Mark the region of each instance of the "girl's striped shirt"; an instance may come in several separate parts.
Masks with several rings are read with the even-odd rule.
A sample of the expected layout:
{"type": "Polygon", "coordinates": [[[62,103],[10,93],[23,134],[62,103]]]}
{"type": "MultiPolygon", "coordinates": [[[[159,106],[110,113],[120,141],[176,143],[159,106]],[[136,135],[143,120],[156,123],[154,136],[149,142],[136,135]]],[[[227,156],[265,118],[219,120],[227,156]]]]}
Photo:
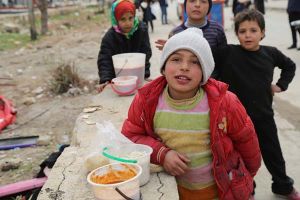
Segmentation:
{"type": "Polygon", "coordinates": [[[217,189],[212,172],[212,155],[210,147],[209,110],[208,99],[203,89],[200,89],[196,95],[193,98],[185,100],[175,100],[170,97],[168,93],[168,88],[166,87],[165,91],[160,95],[154,118],[154,125],[155,131],[166,145],[170,148],[178,152],[186,155],[192,162],[187,163],[190,170],[183,175],[176,177],[179,191],[180,199],[185,200],[217,199],[217,189]]]}

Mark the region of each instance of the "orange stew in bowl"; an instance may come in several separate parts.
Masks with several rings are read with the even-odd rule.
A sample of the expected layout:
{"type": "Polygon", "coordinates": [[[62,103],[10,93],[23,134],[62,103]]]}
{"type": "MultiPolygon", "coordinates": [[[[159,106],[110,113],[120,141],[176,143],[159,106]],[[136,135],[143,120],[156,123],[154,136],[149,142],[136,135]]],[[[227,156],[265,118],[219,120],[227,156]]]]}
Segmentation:
{"type": "Polygon", "coordinates": [[[95,173],[91,175],[91,181],[98,184],[113,184],[123,182],[132,178],[137,174],[135,169],[134,168],[134,167],[124,164],[121,164],[126,168],[123,170],[116,170],[111,168],[113,167],[109,166],[108,172],[103,175],[96,175],[95,173]]]}

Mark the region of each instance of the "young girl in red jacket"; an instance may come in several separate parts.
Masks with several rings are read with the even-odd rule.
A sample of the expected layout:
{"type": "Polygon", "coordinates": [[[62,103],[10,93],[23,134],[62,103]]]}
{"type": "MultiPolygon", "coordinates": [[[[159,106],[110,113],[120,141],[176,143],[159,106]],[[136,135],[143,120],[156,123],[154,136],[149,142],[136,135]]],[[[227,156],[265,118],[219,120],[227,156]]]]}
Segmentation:
{"type": "Polygon", "coordinates": [[[258,142],[253,125],[243,106],[235,95],[227,90],[228,86],[224,83],[209,78],[214,68],[214,62],[209,44],[203,37],[202,30],[195,28],[190,28],[171,37],[164,46],[161,59],[161,70],[162,76],[149,83],[139,90],[129,109],[128,116],[122,127],[122,133],[134,142],[151,146],[153,150],[151,157],[151,162],[163,166],[166,172],[176,177],[179,195],[181,200],[210,200],[214,199],[231,200],[248,200],[253,190],[253,178],[261,164],[261,156],[258,142]]]}

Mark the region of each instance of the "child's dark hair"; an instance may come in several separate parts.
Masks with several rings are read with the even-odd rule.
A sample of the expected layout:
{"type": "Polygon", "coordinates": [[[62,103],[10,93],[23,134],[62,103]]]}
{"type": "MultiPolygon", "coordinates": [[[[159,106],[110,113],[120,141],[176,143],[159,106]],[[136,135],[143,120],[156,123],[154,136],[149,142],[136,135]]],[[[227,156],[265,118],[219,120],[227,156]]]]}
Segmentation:
{"type": "Polygon", "coordinates": [[[255,9],[247,9],[237,14],[235,18],[234,17],[235,32],[237,35],[239,27],[242,22],[247,21],[256,21],[261,30],[264,31],[265,29],[265,22],[264,17],[262,13],[255,9]]]}

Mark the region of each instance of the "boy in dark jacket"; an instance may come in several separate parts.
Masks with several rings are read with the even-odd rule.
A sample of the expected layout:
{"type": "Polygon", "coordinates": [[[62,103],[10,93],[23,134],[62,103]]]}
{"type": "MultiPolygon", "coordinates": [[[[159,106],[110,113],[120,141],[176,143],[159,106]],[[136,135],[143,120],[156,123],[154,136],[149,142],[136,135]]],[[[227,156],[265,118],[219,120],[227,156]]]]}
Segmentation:
{"type": "Polygon", "coordinates": [[[118,0],[113,3],[111,10],[111,16],[112,26],[105,35],[102,40],[97,62],[98,66],[98,72],[100,79],[100,86],[97,88],[100,93],[104,88],[112,79],[116,77],[113,64],[112,57],[114,55],[124,53],[146,53],[145,68],[145,78],[148,78],[150,75],[150,63],[149,61],[152,55],[148,32],[147,28],[145,24],[139,22],[138,18],[135,15],[135,5],[131,1],[127,0],[118,0]]]}
{"type": "Polygon", "coordinates": [[[258,10],[245,10],[238,14],[235,19],[235,32],[241,45],[231,45],[215,50],[214,55],[216,66],[214,76],[220,80],[229,84],[229,90],[236,94],[246,109],[254,124],[258,137],[263,158],[265,164],[272,177],[272,191],[276,194],[282,195],[291,200],[300,200],[300,195],[293,187],[293,180],[287,176],[286,171],[285,163],[278,138],[277,129],[274,118],[274,113],[272,108],[273,94],[285,91],[295,75],[295,71],[296,67],[294,62],[274,47],[260,45],[259,42],[265,37],[265,23],[263,15],[258,10]],[[272,84],[274,71],[275,67],[279,67],[281,71],[280,77],[276,84],[272,84]]]}

